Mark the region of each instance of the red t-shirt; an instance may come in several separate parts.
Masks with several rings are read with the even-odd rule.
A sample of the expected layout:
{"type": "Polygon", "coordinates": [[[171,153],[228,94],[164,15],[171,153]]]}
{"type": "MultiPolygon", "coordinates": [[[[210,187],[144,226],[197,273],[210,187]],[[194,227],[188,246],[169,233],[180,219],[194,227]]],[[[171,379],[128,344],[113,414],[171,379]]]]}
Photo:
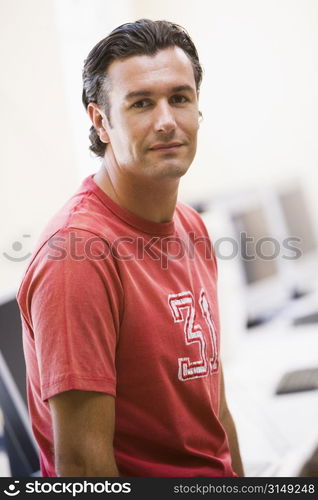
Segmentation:
{"type": "Polygon", "coordinates": [[[216,291],[216,265],[206,230],[198,214],[188,206],[178,203],[172,222],[154,223],[135,216],[112,201],[94,182],[91,175],[83,183],[81,188],[51,221],[27,270],[18,294],[23,324],[23,340],[27,371],[27,384],[30,414],[34,433],[40,449],[42,476],[55,476],[52,425],[48,399],[59,393],[73,389],[102,392],[116,396],[114,451],[120,475],[128,477],[146,476],[233,476],[227,437],[218,419],[220,390],[219,325],[216,291]]]}

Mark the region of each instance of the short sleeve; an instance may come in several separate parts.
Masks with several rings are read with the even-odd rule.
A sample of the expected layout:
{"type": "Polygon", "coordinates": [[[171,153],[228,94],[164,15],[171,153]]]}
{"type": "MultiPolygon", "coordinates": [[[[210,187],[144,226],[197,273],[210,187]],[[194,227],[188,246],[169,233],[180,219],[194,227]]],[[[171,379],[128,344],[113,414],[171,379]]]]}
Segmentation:
{"type": "Polygon", "coordinates": [[[45,401],[56,394],[74,389],[102,392],[116,396],[116,373],[115,354],[119,336],[123,296],[120,278],[108,244],[99,237],[86,231],[69,229],[55,234],[42,248],[33,264],[35,270],[29,290],[29,306],[41,387],[41,399],[45,401]]]}

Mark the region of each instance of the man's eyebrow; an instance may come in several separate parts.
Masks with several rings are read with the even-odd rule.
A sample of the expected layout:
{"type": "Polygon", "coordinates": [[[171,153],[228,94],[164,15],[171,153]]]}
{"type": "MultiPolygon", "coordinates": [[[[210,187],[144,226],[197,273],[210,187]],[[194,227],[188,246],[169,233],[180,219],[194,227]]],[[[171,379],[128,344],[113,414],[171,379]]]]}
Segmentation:
{"type": "MultiPolygon", "coordinates": [[[[132,91],[126,94],[125,99],[129,100],[140,97],[148,97],[154,94],[154,92],[144,89],[140,89],[142,90],[132,91]]],[[[191,86],[187,84],[186,85],[182,85],[176,86],[171,89],[171,92],[183,92],[185,91],[194,94],[196,93],[195,89],[191,86]]]]}
{"type": "Polygon", "coordinates": [[[137,91],[132,91],[127,94],[126,93],[125,99],[128,100],[138,97],[146,97],[152,95],[152,92],[148,90],[139,90],[137,91]]]}
{"type": "Polygon", "coordinates": [[[182,85],[178,86],[172,88],[172,92],[185,92],[183,91],[189,92],[194,94],[196,93],[195,89],[191,86],[187,84],[186,85],[182,85]]]}

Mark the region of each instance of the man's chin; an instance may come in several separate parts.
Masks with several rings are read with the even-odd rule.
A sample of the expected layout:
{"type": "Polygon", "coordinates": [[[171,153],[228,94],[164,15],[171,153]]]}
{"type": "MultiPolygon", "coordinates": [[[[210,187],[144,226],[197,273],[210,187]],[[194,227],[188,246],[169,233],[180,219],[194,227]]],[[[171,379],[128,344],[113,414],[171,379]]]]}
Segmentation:
{"type": "Polygon", "coordinates": [[[170,179],[177,178],[175,179],[182,177],[188,170],[190,166],[191,165],[179,163],[172,163],[170,164],[163,164],[155,165],[150,169],[152,170],[151,175],[158,178],[172,178],[170,179]]]}

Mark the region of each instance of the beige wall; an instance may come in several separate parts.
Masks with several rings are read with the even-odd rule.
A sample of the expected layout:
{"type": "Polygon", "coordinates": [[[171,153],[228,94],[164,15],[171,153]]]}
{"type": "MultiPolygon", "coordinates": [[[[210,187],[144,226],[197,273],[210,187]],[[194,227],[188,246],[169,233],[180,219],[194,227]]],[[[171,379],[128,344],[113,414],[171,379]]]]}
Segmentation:
{"type": "Polygon", "coordinates": [[[1,110],[0,133],[1,137],[0,158],[0,209],[1,225],[0,254],[0,291],[15,288],[25,264],[10,261],[3,256],[3,251],[16,258],[22,257],[28,253],[35,243],[39,233],[48,218],[72,191],[77,181],[77,174],[72,152],[68,122],[69,118],[65,108],[65,99],[53,4],[49,1],[36,0],[22,1],[1,1],[0,28],[1,35],[0,56],[2,69],[0,82],[1,110]],[[24,247],[19,251],[12,248],[13,242],[20,242],[24,247]],[[23,234],[31,234],[29,238],[24,238],[23,234]]]}
{"type": "Polygon", "coordinates": [[[0,256],[0,295],[9,290],[16,290],[27,261],[11,262],[3,253],[15,258],[21,258],[29,253],[35,246],[39,235],[47,221],[75,190],[83,177],[97,169],[97,164],[88,151],[88,138],[89,122],[81,103],[81,74],[83,62],[89,50],[116,25],[131,18],[129,0],[119,0],[111,3],[111,16],[108,2],[101,0],[85,1],[54,0],[0,0],[0,30],[1,36],[0,53],[2,68],[0,83],[1,105],[0,131],[2,140],[0,150],[0,215],[1,219],[0,256]]]}
{"type": "Polygon", "coordinates": [[[316,194],[318,158],[318,31],[318,1],[311,0],[183,0],[152,2],[145,0],[134,0],[137,17],[165,18],[183,25],[190,33],[197,46],[205,72],[201,94],[201,108],[204,118],[201,128],[198,154],[191,172],[182,182],[181,195],[187,201],[237,189],[284,181],[291,176],[300,176],[305,180],[312,202],[316,201],[316,194]]]}

